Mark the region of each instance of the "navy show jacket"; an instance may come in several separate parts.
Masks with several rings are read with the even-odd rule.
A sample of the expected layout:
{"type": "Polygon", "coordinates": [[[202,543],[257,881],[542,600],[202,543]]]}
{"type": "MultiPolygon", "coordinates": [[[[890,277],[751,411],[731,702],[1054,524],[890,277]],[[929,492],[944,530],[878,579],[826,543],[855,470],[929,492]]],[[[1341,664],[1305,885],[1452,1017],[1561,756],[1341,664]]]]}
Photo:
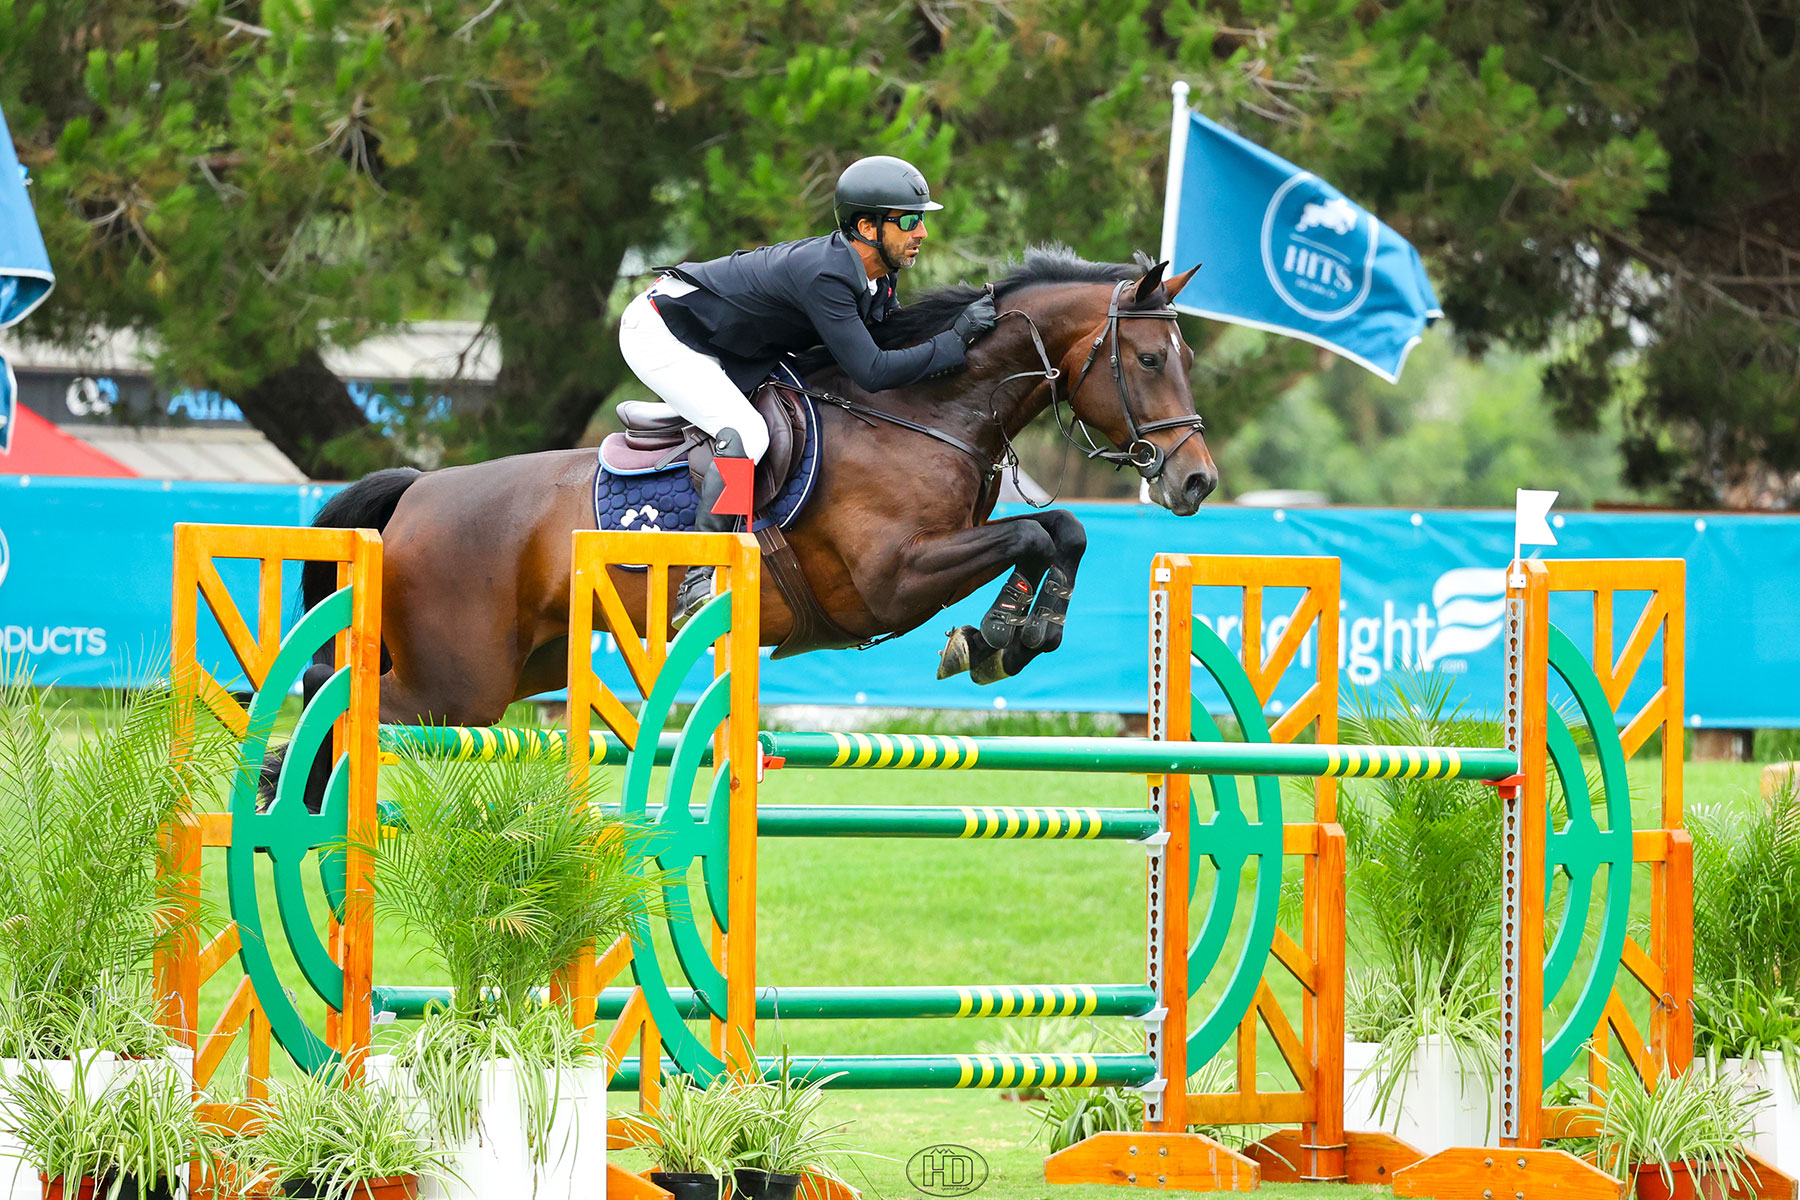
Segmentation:
{"type": "Polygon", "coordinates": [[[840,232],[735,253],[704,262],[684,262],[669,272],[700,289],[678,297],[658,296],[653,299],[671,332],[686,345],[717,357],[729,377],[745,393],[756,387],[782,358],[823,345],[856,385],[869,393],[886,390],[963,367],[966,358],[961,340],[949,329],[917,345],[885,351],[877,346],[869,330],[899,307],[892,274],[880,277],[872,291],[863,261],[848,238],[840,232]]]}

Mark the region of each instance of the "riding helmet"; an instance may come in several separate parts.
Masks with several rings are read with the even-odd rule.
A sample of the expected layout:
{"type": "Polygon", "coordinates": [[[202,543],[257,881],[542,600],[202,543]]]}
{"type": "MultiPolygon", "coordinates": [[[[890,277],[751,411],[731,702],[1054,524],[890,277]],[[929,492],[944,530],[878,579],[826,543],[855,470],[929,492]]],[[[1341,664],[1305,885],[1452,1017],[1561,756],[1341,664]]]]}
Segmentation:
{"type": "Polygon", "coordinates": [[[924,212],[941,210],[943,206],[931,200],[928,185],[922,173],[905,160],[890,156],[873,156],[856,160],[842,172],[836,186],[834,212],[840,229],[853,228],[856,221],[866,214],[878,218],[889,211],[924,212]]]}

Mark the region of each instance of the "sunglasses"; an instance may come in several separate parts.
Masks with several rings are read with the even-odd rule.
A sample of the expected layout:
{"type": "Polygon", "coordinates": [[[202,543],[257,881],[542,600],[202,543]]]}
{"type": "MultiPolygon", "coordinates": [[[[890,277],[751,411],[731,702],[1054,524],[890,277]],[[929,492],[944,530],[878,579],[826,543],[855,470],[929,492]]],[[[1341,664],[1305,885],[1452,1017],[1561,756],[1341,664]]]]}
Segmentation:
{"type": "Polygon", "coordinates": [[[882,220],[896,224],[903,232],[912,232],[921,226],[925,220],[924,213],[906,213],[898,216],[886,216],[882,220]]]}

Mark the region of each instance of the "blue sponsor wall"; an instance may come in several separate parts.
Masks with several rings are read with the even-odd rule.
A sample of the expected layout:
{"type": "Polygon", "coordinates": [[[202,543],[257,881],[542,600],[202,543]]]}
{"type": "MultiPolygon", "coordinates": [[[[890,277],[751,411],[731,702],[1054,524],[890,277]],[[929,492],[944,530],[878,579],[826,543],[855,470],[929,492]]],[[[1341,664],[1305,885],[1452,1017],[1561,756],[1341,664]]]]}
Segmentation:
{"type": "MultiPolygon", "coordinates": [[[[1344,559],[1340,652],[1345,684],[1379,693],[1396,674],[1427,666],[1448,676],[1469,711],[1498,713],[1503,567],[1512,547],[1510,512],[1341,509],[1279,511],[1212,506],[1185,520],[1149,506],[1070,504],[1087,526],[1090,541],[1061,650],[992,688],[933,677],[945,630],[980,616],[987,594],[942,613],[912,634],[863,652],[831,652],[765,664],[764,702],[1142,712],[1146,686],[1146,590],[1154,553],[1332,555],[1344,559]]],[[[160,667],[168,647],[173,524],[181,521],[284,525],[308,522],[333,489],[0,477],[0,650],[33,666],[39,682],[88,687],[128,685],[160,667]]],[[[1548,557],[1682,557],[1688,562],[1688,710],[1691,724],[1718,727],[1800,727],[1800,530],[1800,520],[1780,516],[1570,513],[1558,519],[1559,546],[1539,552],[1548,557]]],[[[1238,596],[1200,594],[1196,613],[1237,646],[1238,596]]],[[[1585,647],[1588,617],[1572,601],[1562,599],[1552,614],[1585,647]]],[[[625,676],[617,652],[602,638],[596,662],[622,686],[625,676]]],[[[1617,617],[1621,644],[1644,598],[1625,595],[1617,617]]],[[[1271,592],[1264,605],[1271,617],[1291,607],[1294,598],[1271,592]]],[[[227,570],[226,583],[247,598],[252,576],[227,570]]],[[[214,638],[202,656],[222,663],[223,640],[214,638]]],[[[1298,695],[1299,680],[1270,705],[1277,710],[1298,695]]]]}

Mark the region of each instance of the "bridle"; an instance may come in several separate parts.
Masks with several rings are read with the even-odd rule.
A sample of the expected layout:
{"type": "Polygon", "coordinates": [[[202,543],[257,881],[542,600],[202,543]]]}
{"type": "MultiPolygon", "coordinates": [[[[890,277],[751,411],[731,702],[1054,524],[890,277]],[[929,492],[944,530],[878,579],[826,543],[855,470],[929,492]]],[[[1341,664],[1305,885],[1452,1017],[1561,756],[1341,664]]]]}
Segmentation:
{"type": "Polygon", "coordinates": [[[1147,482],[1161,476],[1168,459],[1203,428],[1203,419],[1197,414],[1165,418],[1139,424],[1134,412],[1129,384],[1125,378],[1118,327],[1123,319],[1177,320],[1178,312],[1171,306],[1155,309],[1131,310],[1120,307],[1120,297],[1130,281],[1117,283],[1110,298],[1106,321],[1094,338],[1088,356],[1063,397],[1056,395],[1052,373],[1052,408],[1062,435],[1088,458],[1134,467],[1147,482]],[[1097,445],[1084,422],[1074,413],[1073,400],[1104,345],[1110,342],[1111,372],[1131,441],[1124,450],[1106,449],[1097,445]],[[1146,438],[1149,433],[1180,428],[1188,430],[1167,452],[1146,438]],[[1075,440],[1077,430],[1087,445],[1075,440]],[[1068,408],[1066,424],[1063,411],[1064,403],[1068,408]]]}
{"type": "Polygon", "coordinates": [[[1135,414],[1121,356],[1119,325],[1125,319],[1175,320],[1179,314],[1171,305],[1156,309],[1122,309],[1119,298],[1133,281],[1118,282],[1111,295],[1107,315],[1073,384],[1065,390],[1056,387],[1063,374],[1052,362],[1033,318],[1020,308],[998,313],[996,320],[1014,317],[1024,320],[1043,369],[1020,371],[1002,378],[989,391],[987,416],[1000,429],[1004,449],[998,458],[938,429],[828,393],[802,388],[807,395],[842,409],[873,426],[878,420],[905,427],[957,449],[981,465],[989,482],[1009,465],[1017,469],[1018,457],[1000,421],[996,397],[1005,386],[1022,378],[1042,379],[1050,388],[1052,410],[1062,437],[1086,458],[1134,467],[1147,482],[1161,476],[1170,456],[1203,428],[1203,418],[1196,414],[1159,419],[1139,424],[1135,414]],[[1123,451],[1098,446],[1086,423],[1074,412],[1073,399],[1104,346],[1109,342],[1111,372],[1131,441],[1123,451]],[[1181,427],[1188,432],[1167,451],[1147,439],[1147,434],[1181,427]]]}

